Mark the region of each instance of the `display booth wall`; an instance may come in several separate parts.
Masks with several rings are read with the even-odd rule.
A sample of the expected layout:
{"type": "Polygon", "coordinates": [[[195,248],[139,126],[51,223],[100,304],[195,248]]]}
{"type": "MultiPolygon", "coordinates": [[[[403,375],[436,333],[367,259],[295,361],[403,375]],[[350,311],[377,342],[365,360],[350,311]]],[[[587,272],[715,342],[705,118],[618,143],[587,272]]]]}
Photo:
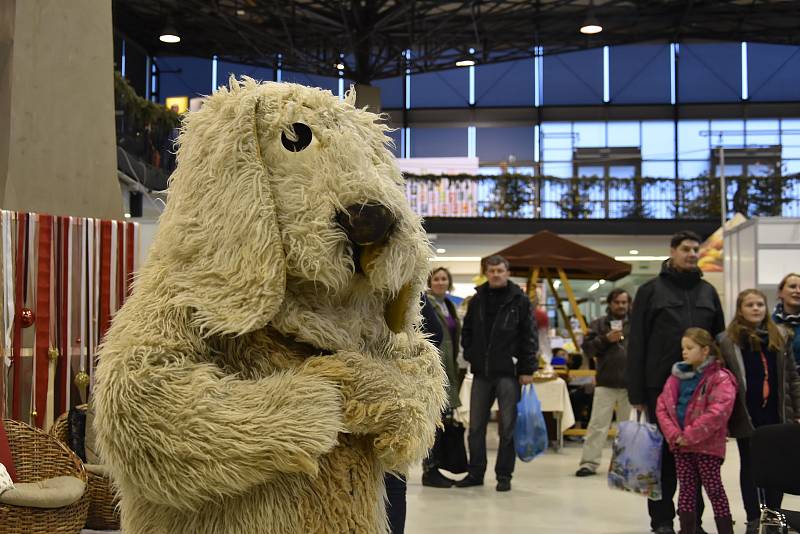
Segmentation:
{"type": "Polygon", "coordinates": [[[758,288],[768,296],[770,309],[774,308],[777,298],[777,286],[781,279],[790,272],[797,272],[800,264],[800,218],[761,218],[757,217],[724,232],[724,277],[725,287],[724,296],[725,316],[728,321],[734,317],[736,299],[740,291],[750,288],[758,288]]]}
{"type": "Polygon", "coordinates": [[[140,226],[133,222],[0,211],[2,306],[0,373],[0,414],[47,429],[53,420],[72,406],[86,402],[92,391],[98,347],[114,315],[130,294],[133,275],[139,266],[140,226]]]}

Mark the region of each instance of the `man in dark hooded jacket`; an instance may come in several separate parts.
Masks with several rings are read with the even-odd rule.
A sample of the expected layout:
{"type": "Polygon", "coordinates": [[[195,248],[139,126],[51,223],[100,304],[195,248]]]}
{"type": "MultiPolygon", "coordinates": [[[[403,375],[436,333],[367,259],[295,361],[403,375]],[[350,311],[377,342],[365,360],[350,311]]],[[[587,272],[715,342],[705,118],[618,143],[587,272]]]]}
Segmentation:
{"type": "Polygon", "coordinates": [[[480,486],[487,466],[486,447],[486,430],[492,405],[497,398],[500,413],[499,428],[500,440],[495,468],[498,491],[509,491],[516,457],[513,436],[516,419],[516,405],[520,397],[520,385],[532,383],[537,364],[538,341],[534,332],[532,308],[528,296],[515,284],[508,280],[510,274],[508,261],[500,256],[491,256],[486,261],[487,282],[477,288],[475,296],[471,299],[463,324],[461,339],[465,358],[470,364],[473,380],[470,401],[470,423],[468,439],[470,455],[468,476],[455,484],[459,487],[480,486]]]}
{"type": "MultiPolygon", "coordinates": [[[[693,232],[683,231],[672,237],[670,245],[670,258],[664,262],[660,274],[640,287],[634,301],[628,345],[626,380],[630,405],[640,411],[646,410],[649,422],[657,422],[655,411],[656,401],[671,371],[673,364],[681,360],[681,340],[684,332],[691,327],[703,328],[715,336],[725,329],[724,316],[718,295],[713,286],[704,280],[697,264],[701,238],[693,232]]],[[[662,499],[658,501],[648,500],[648,509],[653,531],[660,534],[674,534],[673,525],[675,510],[673,499],[677,485],[674,457],[665,442],[662,457],[662,499]]],[[[702,497],[700,494],[697,512],[698,523],[702,513],[702,497]]]]}

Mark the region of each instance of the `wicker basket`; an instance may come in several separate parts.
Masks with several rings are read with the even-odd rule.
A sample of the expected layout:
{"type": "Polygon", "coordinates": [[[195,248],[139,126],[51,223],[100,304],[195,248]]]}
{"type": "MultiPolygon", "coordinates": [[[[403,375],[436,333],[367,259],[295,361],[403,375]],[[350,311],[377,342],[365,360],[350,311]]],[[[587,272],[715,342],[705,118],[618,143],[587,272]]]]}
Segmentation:
{"type": "MultiPolygon", "coordinates": [[[[6,418],[4,423],[19,482],[36,482],[44,479],[61,476],[74,476],[87,483],[87,474],[79,458],[65,446],[49,435],[24,423],[6,418]]],[[[60,533],[79,533],[86,521],[90,493],[87,490],[79,500],[65,507],[49,509],[14,506],[0,504],[0,532],[43,534],[60,533]]]]}
{"type": "Polygon", "coordinates": [[[48,433],[55,438],[55,439],[69,448],[69,429],[68,414],[64,413],[55,420],[48,433]]]}
{"type": "MultiPolygon", "coordinates": [[[[118,508],[118,499],[111,481],[108,477],[89,472],[87,472],[89,489],[90,501],[86,524],[87,528],[98,530],[120,530],[120,516],[118,508]]],[[[66,413],[57,418],[50,430],[52,436],[64,444],[69,444],[68,414],[66,413]]],[[[85,409],[87,405],[79,405],[78,409],[85,409]]]]}

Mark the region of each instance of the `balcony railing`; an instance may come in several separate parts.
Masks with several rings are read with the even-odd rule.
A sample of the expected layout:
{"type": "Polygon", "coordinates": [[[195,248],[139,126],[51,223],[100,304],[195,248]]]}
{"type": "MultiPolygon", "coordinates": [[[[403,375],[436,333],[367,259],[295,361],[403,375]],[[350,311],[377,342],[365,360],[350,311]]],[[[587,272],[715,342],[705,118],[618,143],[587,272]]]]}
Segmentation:
{"type": "MultiPolygon", "coordinates": [[[[449,175],[425,176],[406,175],[406,192],[413,209],[424,217],[532,218],[609,219],[712,219],[720,217],[720,179],[704,176],[688,179],[637,177],[624,179],[591,177],[565,178],[508,174],[500,176],[449,175]]],[[[800,216],[800,175],[787,176],[746,177],[736,176],[726,178],[727,211],[747,215],[800,216]]]]}

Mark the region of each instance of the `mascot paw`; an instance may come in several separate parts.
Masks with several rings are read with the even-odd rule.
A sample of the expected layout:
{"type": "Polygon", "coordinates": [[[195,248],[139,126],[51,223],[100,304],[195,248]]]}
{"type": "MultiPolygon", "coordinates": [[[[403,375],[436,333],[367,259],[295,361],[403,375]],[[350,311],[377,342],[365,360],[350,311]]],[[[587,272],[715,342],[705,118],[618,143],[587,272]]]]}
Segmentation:
{"type": "Polygon", "coordinates": [[[307,359],[301,368],[301,373],[339,384],[344,385],[352,382],[354,378],[354,370],[343,361],[327,356],[315,356],[307,359]]]}
{"type": "Polygon", "coordinates": [[[422,404],[413,400],[398,401],[389,399],[375,402],[364,402],[350,399],[345,401],[343,424],[351,432],[361,434],[372,434],[377,435],[375,445],[378,450],[387,450],[390,455],[399,454],[404,457],[412,450],[420,447],[419,440],[410,436],[419,435],[429,435],[434,430],[429,422],[429,418],[422,404]]]}
{"type": "Polygon", "coordinates": [[[389,430],[377,435],[373,442],[380,461],[387,469],[403,471],[410,465],[420,460],[433,444],[433,440],[423,440],[418,436],[427,436],[432,434],[426,431],[414,432],[407,427],[399,429],[389,430]]]}

